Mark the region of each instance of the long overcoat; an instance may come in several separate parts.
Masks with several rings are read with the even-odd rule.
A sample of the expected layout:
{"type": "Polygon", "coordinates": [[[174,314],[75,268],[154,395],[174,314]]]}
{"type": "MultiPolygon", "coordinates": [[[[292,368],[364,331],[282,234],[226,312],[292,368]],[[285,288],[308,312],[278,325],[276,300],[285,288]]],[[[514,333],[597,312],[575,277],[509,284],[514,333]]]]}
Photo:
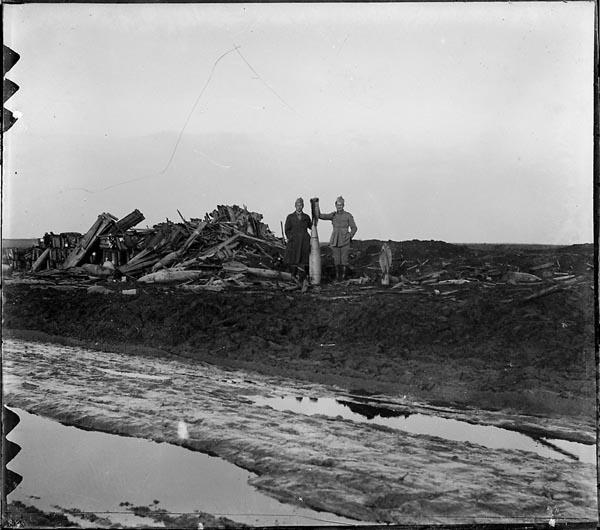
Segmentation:
{"type": "Polygon", "coordinates": [[[299,265],[303,266],[308,265],[310,250],[310,237],[307,231],[311,229],[312,223],[311,219],[306,213],[301,213],[299,217],[295,211],[287,216],[285,224],[285,231],[287,242],[285,257],[286,263],[290,265],[299,265]]]}

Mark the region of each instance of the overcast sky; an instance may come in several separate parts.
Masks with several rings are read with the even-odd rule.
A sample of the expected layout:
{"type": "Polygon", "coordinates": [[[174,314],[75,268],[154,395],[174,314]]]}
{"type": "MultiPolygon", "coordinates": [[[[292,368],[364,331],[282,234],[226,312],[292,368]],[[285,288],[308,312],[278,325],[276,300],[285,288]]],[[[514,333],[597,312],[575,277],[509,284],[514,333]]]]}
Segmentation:
{"type": "MultiPolygon", "coordinates": [[[[141,5],[37,4],[4,6],[4,39],[22,58],[8,74],[21,88],[5,105],[21,116],[5,137],[3,237],[38,237],[47,231],[86,231],[103,210],[120,217],[137,207],[147,216],[143,226],[178,217],[177,208],[187,217],[199,217],[219,204],[238,204],[263,213],[269,226],[279,234],[279,223],[292,210],[296,197],[320,197],[322,211],[332,211],[335,197],[343,195],[358,224],[357,239],[438,239],[454,242],[498,242],[566,244],[592,241],[593,117],[593,2],[531,3],[141,5]]],[[[321,223],[321,239],[327,239],[331,223],[321,223]]]]}

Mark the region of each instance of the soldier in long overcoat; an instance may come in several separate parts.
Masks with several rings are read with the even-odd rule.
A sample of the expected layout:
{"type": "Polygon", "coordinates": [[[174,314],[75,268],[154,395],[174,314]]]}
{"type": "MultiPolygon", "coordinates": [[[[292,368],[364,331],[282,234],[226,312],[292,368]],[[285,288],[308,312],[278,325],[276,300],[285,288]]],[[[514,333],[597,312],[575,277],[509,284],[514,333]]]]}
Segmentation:
{"type": "Polygon", "coordinates": [[[295,211],[287,216],[285,224],[285,234],[287,239],[287,243],[285,255],[285,261],[289,267],[294,277],[298,277],[302,281],[307,278],[310,249],[310,238],[309,231],[312,225],[312,220],[307,214],[303,212],[304,202],[302,198],[298,198],[295,202],[295,211]]]}

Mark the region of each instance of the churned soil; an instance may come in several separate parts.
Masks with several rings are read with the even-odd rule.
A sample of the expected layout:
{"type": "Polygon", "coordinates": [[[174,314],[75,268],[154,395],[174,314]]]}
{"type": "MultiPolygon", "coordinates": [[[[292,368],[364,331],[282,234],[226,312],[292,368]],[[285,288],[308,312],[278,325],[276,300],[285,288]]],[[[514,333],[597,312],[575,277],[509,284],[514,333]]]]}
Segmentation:
{"type": "Polygon", "coordinates": [[[248,290],[188,294],[172,287],[137,286],[137,295],[92,294],[83,289],[64,290],[41,285],[6,285],[4,291],[4,331],[22,336],[37,332],[80,342],[87,347],[133,353],[142,349],[161,355],[174,354],[223,366],[337,385],[355,393],[401,395],[442,403],[544,415],[576,415],[593,422],[595,402],[595,376],[592,273],[588,281],[524,303],[521,287],[506,284],[487,289],[466,284],[451,296],[437,295],[432,291],[402,294],[394,289],[357,285],[323,285],[319,292],[248,290]]]}

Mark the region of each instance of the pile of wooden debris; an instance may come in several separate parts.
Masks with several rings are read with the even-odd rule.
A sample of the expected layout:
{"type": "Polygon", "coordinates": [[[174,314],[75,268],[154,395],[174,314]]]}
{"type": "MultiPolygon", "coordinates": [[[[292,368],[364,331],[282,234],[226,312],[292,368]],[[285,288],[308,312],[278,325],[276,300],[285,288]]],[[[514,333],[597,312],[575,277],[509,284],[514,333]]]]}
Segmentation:
{"type": "MultiPolygon", "coordinates": [[[[41,271],[41,275],[72,278],[87,276],[104,279],[127,279],[146,284],[180,283],[182,288],[194,291],[205,290],[221,290],[227,286],[244,288],[254,285],[265,287],[277,286],[283,281],[294,287],[296,283],[291,274],[283,270],[283,253],[285,246],[281,238],[276,237],[262,220],[262,214],[250,211],[245,207],[221,205],[203,218],[186,219],[179,213],[182,222],[165,221],[150,228],[133,229],[145,218],[137,209],[120,220],[108,213],[100,213],[97,220],[68,255],[62,265],[53,270],[41,271]]],[[[36,262],[36,272],[43,264],[43,257],[36,262]]]]}

